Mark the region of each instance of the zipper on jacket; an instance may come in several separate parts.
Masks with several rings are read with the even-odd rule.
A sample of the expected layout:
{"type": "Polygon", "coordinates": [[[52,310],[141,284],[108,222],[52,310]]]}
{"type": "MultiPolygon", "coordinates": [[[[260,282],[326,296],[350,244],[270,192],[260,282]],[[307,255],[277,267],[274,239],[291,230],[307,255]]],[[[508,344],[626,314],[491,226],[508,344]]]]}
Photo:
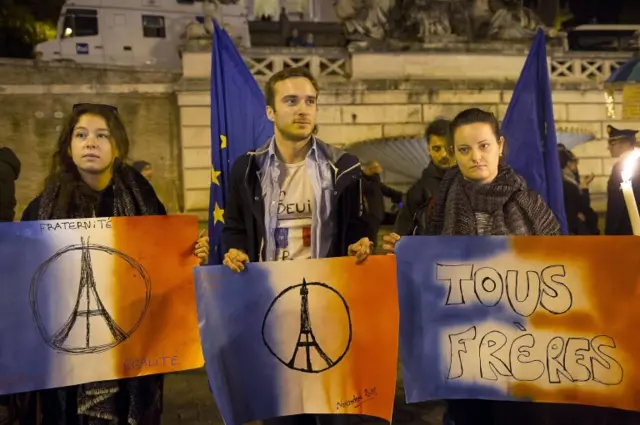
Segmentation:
{"type": "Polygon", "coordinates": [[[265,261],[263,253],[264,247],[264,236],[261,240],[259,252],[259,262],[263,262],[265,261]]]}
{"type": "Polygon", "coordinates": [[[336,167],[332,165],[336,174],[336,179],[335,177],[336,184],[338,180],[338,179],[350,171],[351,171],[356,168],[361,166],[360,162],[359,162],[347,169],[338,175],[337,176],[337,171],[338,171],[336,167]]]}

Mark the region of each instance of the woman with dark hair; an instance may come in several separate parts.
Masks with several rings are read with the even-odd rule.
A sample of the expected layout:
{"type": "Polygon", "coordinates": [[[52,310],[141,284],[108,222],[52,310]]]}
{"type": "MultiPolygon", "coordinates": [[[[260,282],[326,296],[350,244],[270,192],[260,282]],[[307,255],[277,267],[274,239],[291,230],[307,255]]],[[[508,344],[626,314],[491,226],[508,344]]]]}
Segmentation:
{"type": "MultiPolygon", "coordinates": [[[[493,114],[474,108],[460,112],[451,123],[452,148],[457,164],[446,173],[443,179],[434,205],[427,219],[424,235],[560,235],[560,227],[553,213],[544,202],[539,194],[527,188],[525,180],[504,162],[505,140],[500,134],[498,121],[493,114]]],[[[449,415],[457,425],[522,425],[543,423],[538,404],[481,400],[449,400],[449,415]]],[[[392,253],[400,236],[394,233],[384,236],[383,248],[392,253]]]]}
{"type": "MultiPolygon", "coordinates": [[[[129,149],[129,140],[116,108],[108,105],[81,104],[74,106],[73,111],[59,137],[50,174],[46,179],[44,191],[29,204],[22,217],[22,221],[37,220],[124,216],[165,215],[166,211],[147,180],[125,163],[129,149]]],[[[89,425],[118,424],[159,425],[162,407],[163,375],[152,375],[144,377],[93,383],[20,395],[17,404],[23,406],[20,416],[25,425],[41,415],[43,425],[89,425]]],[[[206,260],[209,250],[208,237],[200,237],[195,245],[194,254],[199,257],[201,264],[206,260]]]]}

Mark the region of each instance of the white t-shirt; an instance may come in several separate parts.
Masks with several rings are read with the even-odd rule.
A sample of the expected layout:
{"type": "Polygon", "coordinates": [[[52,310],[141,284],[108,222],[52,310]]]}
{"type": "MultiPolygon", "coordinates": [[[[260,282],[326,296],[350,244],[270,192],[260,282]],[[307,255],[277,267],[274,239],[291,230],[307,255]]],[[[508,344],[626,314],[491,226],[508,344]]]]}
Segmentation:
{"type": "Polygon", "coordinates": [[[277,223],[275,232],[276,250],[276,261],[286,260],[307,259],[311,258],[311,237],[312,217],[314,206],[314,192],[308,174],[305,161],[295,164],[282,164],[280,176],[280,193],[277,211],[277,223]]]}

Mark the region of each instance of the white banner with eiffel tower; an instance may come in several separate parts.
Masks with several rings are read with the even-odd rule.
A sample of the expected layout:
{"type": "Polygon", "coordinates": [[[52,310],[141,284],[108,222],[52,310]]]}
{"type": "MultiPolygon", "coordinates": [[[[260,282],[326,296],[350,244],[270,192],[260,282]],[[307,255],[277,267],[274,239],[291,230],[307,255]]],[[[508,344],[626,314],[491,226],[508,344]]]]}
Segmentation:
{"type": "Polygon", "coordinates": [[[225,266],[200,267],[196,269],[196,285],[202,341],[208,375],[216,401],[226,424],[238,424],[274,417],[305,413],[332,414],[356,414],[374,416],[390,421],[396,385],[399,317],[394,257],[390,256],[368,257],[364,264],[356,265],[354,258],[285,261],[248,264],[243,273],[234,273],[225,266]]]}
{"type": "Polygon", "coordinates": [[[196,319],[192,269],[198,261],[191,253],[197,233],[197,218],[186,216],[128,217],[82,219],[0,224],[0,263],[2,296],[0,300],[0,395],[100,381],[177,371],[200,367],[203,363],[196,319]]]}

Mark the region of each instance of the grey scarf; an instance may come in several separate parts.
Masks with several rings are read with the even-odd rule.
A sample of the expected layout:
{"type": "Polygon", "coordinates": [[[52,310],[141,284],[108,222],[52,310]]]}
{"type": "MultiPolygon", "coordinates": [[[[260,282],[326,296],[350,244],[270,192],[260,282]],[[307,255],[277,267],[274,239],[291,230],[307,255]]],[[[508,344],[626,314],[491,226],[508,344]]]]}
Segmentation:
{"type": "Polygon", "coordinates": [[[563,169],[562,172],[562,176],[564,180],[569,182],[573,184],[578,187],[580,186],[575,174],[571,171],[567,169],[563,169]]]}
{"type": "Polygon", "coordinates": [[[464,179],[457,165],[449,170],[441,183],[436,204],[430,218],[427,233],[433,235],[478,235],[475,213],[483,213],[491,216],[491,235],[556,235],[560,233],[559,225],[554,215],[538,194],[527,189],[525,181],[507,165],[500,165],[497,176],[492,183],[482,185],[464,179]]]}
{"type": "MultiPolygon", "coordinates": [[[[96,382],[77,386],[77,414],[85,417],[79,422],[85,425],[102,425],[121,418],[126,413],[128,423],[132,425],[140,424],[146,412],[144,404],[140,400],[139,394],[153,390],[145,387],[149,382],[142,382],[142,378],[117,381],[96,382]],[[128,412],[121,412],[116,404],[116,394],[124,389],[129,399],[128,412]]],[[[146,184],[142,177],[136,178],[135,172],[128,166],[119,164],[115,167],[112,182],[112,188],[114,195],[113,216],[155,215],[160,213],[157,209],[157,199],[151,199],[151,191],[147,194],[141,190],[140,184],[146,184]]],[[[67,217],[61,217],[57,215],[56,201],[61,188],[61,184],[47,186],[42,194],[40,207],[38,215],[39,220],[78,218],[89,218],[96,215],[96,211],[80,211],[80,208],[71,207],[67,217]]],[[[84,183],[72,182],[78,186],[71,195],[72,206],[78,206],[86,204],[82,198],[89,191],[79,189],[84,183]]],[[[57,389],[57,399],[62,411],[66,411],[69,388],[57,389]]],[[[60,425],[66,424],[64,416],[58,419],[60,425]]]]}

